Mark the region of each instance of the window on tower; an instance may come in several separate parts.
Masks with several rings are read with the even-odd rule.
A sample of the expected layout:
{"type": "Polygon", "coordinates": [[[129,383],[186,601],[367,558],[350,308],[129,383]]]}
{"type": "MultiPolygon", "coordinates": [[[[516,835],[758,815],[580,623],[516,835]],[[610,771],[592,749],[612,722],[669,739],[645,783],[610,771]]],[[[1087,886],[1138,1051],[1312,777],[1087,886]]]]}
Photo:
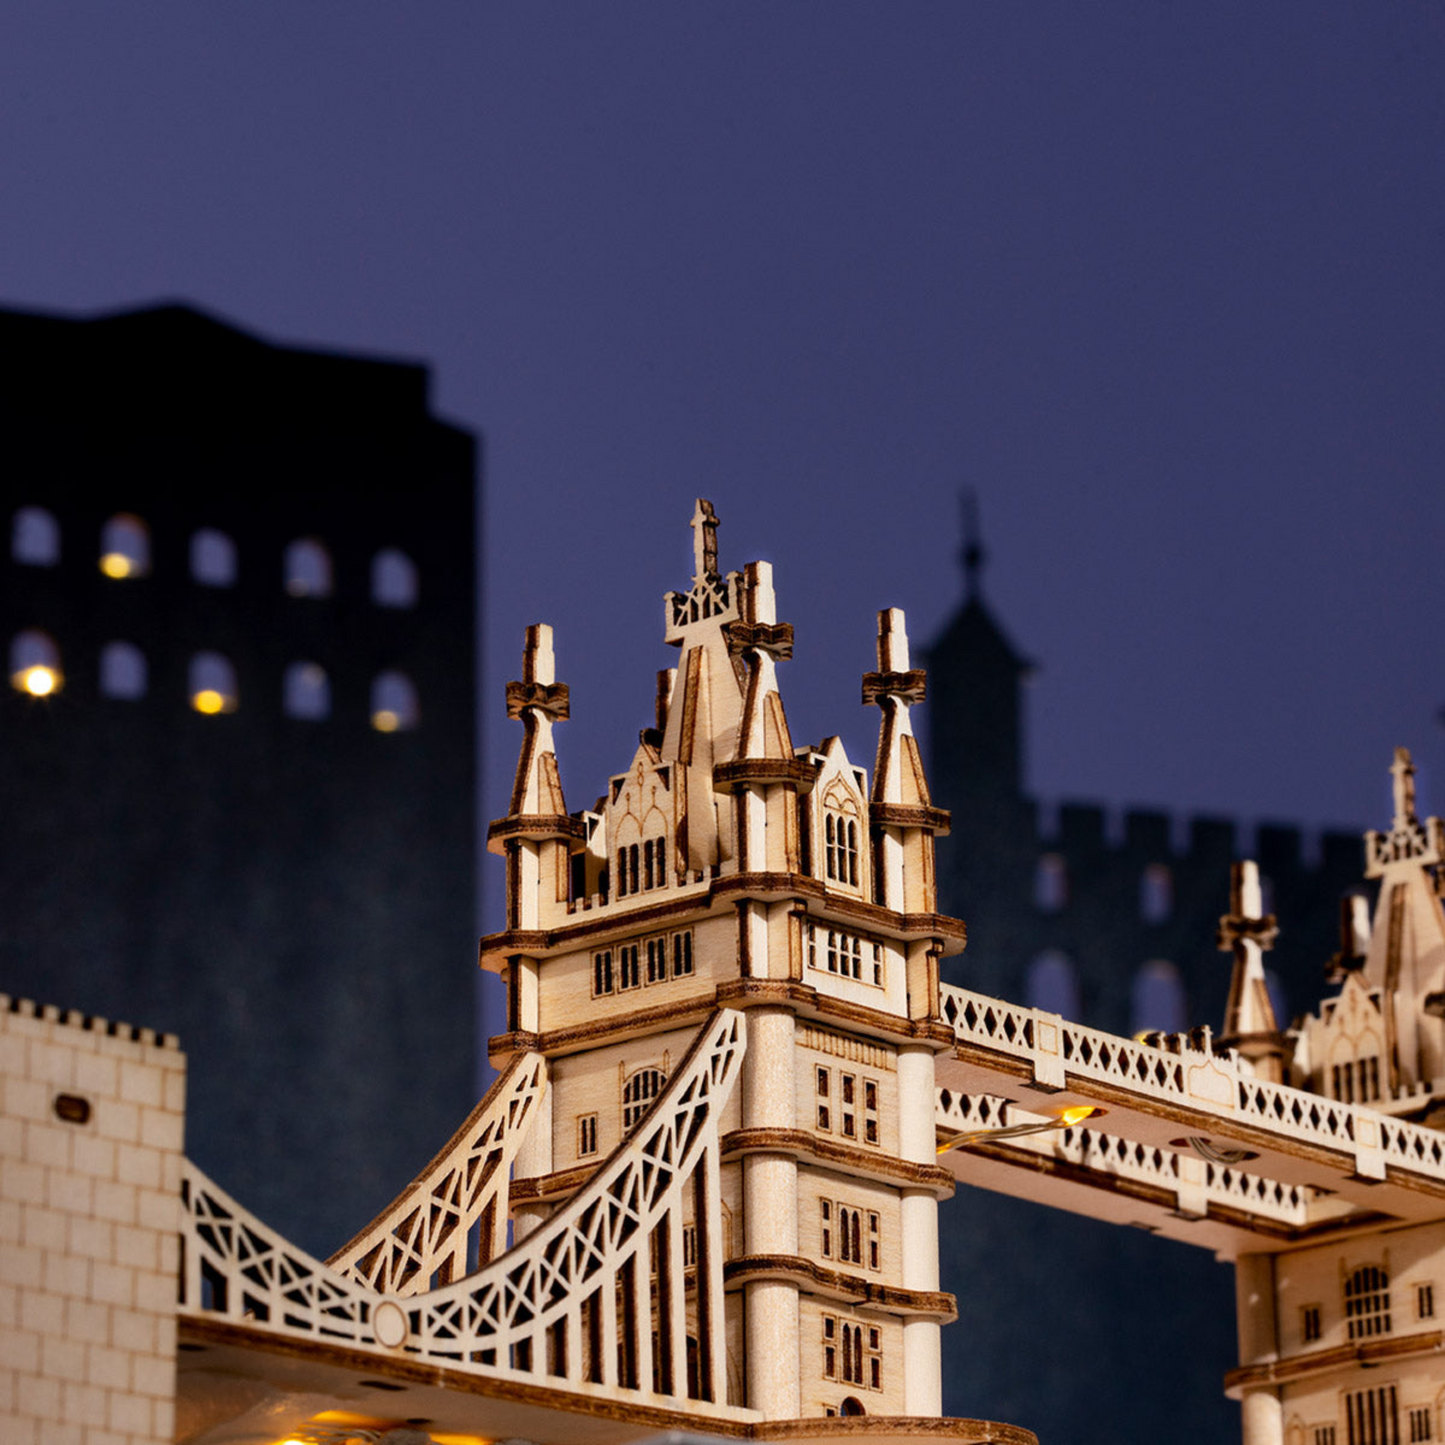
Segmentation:
{"type": "Polygon", "coordinates": [[[628,1132],[639,1122],[653,1101],[662,1090],[666,1076],[660,1068],[649,1066],[637,1070],[624,1081],[622,1093],[623,1115],[623,1129],[628,1132]]]}
{"type": "Polygon", "coordinates": [[[856,799],[847,788],[836,782],[824,796],[823,819],[825,876],[828,880],[850,888],[859,888],[860,809],[856,799]]]}
{"type": "Polygon", "coordinates": [[[1369,1338],[1391,1332],[1391,1310],[1388,1272],[1380,1266],[1368,1265],[1356,1268],[1345,1278],[1344,1303],[1348,1337],[1352,1341],[1369,1338]]]}

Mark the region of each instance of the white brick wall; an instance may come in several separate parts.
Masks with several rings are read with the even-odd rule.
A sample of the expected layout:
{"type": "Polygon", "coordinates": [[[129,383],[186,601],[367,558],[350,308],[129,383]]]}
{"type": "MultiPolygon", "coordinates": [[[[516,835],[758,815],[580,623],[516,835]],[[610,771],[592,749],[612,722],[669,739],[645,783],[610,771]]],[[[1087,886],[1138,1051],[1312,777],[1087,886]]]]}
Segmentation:
{"type": "Polygon", "coordinates": [[[173,1038],[0,996],[0,1437],[6,1445],[168,1445],[173,1438],[180,1172],[184,1117],[185,1061],[173,1038]],[[69,1122],[55,1111],[60,1095],[76,1096],[90,1107],[86,1122],[69,1122]]]}

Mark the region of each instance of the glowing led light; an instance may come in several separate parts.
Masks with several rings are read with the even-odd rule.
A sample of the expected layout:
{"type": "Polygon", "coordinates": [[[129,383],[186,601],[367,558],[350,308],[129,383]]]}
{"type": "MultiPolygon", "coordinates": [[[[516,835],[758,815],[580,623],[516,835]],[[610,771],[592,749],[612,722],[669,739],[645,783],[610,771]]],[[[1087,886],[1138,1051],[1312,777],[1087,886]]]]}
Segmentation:
{"type": "Polygon", "coordinates": [[[37,697],[50,695],[58,691],[61,685],[60,675],[54,668],[41,664],[37,664],[21,669],[12,675],[12,684],[16,689],[37,697]]]}
{"type": "Polygon", "coordinates": [[[203,689],[192,695],[191,703],[194,709],[204,714],[212,715],[231,710],[227,698],[221,693],[213,689],[203,689]]]}
{"type": "Polygon", "coordinates": [[[116,552],[108,552],[100,558],[100,568],[106,576],[115,579],[121,579],[131,576],[136,570],[131,558],[122,553],[116,552]]]}
{"type": "Polygon", "coordinates": [[[1060,1111],[1055,1118],[961,1132],[939,1144],[936,1151],[940,1155],[956,1148],[1011,1139],[1070,1127],[1087,1118],[1102,1115],[1105,1111],[1095,1106],[1071,1106],[1060,1111]]]}
{"type": "Polygon", "coordinates": [[[398,714],[390,709],[379,709],[372,714],[372,724],[375,729],[382,732],[392,732],[398,729],[400,722],[398,714]]]}

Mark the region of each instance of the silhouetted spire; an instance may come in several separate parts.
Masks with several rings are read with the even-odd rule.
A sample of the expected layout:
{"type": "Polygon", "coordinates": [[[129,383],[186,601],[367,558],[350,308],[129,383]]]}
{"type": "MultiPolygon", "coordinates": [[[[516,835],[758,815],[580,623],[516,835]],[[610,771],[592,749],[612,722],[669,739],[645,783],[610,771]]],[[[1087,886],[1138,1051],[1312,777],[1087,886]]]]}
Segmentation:
{"type": "Polygon", "coordinates": [[[977,495],[973,488],[965,488],[960,495],[961,518],[963,543],[960,555],[964,572],[966,601],[977,597],[981,589],[981,575],[987,554],[982,542],[977,495]]]}

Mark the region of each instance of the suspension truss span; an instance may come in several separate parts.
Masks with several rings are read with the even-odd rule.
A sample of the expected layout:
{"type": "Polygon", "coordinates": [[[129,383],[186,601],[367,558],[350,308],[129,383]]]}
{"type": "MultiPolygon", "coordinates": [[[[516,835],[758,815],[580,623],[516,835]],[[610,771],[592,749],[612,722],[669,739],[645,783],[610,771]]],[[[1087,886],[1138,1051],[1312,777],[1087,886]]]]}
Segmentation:
{"type": "MultiPolygon", "coordinates": [[[[721,1413],[750,1421],[756,1413],[726,1406],[718,1117],[739,1076],[746,1039],[742,1013],[724,1009],[713,1015],[649,1111],[580,1192],[526,1240],[462,1278],[421,1293],[382,1292],[297,1250],[230,1199],[187,1160],[183,1175],[182,1313],[242,1320],[251,1328],[430,1361],[462,1371],[617,1399],[618,1392],[715,1418],[721,1413]],[[683,1233],[694,1227],[697,1253],[684,1267],[683,1233]]],[[[505,1097],[514,1103],[529,1095],[510,1073],[505,1097]]],[[[395,1215],[389,1210],[370,1229],[378,1230],[395,1215]]],[[[429,1170],[414,1189],[434,1179],[429,1170]]],[[[352,1246],[372,1238],[366,1230],[352,1246]]]]}
{"type": "Polygon", "coordinates": [[[1104,1111],[1089,1126],[952,1150],[942,1159],[962,1181],[1031,1196],[1084,1212],[1136,1223],[1229,1255],[1293,1240],[1312,1243],[1320,1234],[1394,1218],[1412,1222],[1445,1216],[1445,1135],[1360,1105],[1346,1104],[1256,1077],[1234,1051],[1216,1052],[1205,1035],[1172,1035],[1159,1048],[951,986],[942,986],[941,1009],[956,1038],[954,1053],[938,1061],[939,1102],[936,1121],[941,1142],[1003,1118],[1051,1117],[1080,1103],[1104,1111]],[[1102,1190],[1121,1202],[1101,1205],[1102,1190]]]}
{"type": "Polygon", "coordinates": [[[381,1294],[415,1295],[454,1281],[501,1254],[506,1248],[511,1163],[542,1103],[547,1081],[546,1060],[536,1052],[519,1053],[456,1133],[411,1185],[384,1211],[327,1262],[329,1267],[381,1294]]]}

